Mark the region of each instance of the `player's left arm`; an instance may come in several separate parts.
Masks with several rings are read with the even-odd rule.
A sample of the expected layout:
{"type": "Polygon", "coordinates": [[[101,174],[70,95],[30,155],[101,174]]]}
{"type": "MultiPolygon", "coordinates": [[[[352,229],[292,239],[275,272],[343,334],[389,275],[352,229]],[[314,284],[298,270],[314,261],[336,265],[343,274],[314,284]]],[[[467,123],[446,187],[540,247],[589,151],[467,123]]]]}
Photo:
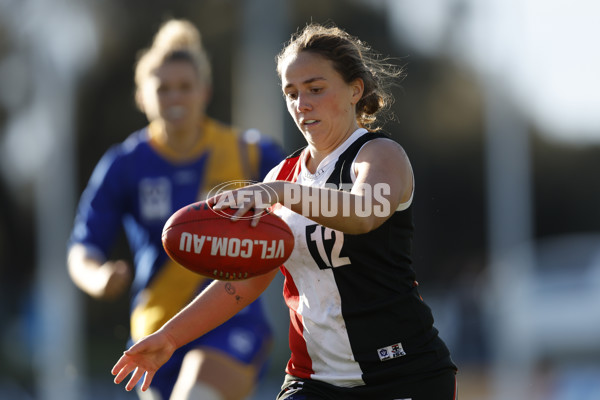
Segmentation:
{"type": "MultiPolygon", "coordinates": [[[[409,200],[412,194],[413,184],[412,170],[408,157],[400,145],[390,139],[380,138],[367,142],[361,149],[356,157],[353,165],[356,178],[349,192],[330,188],[301,187],[302,190],[295,192],[301,194],[301,199],[290,206],[291,209],[324,226],[349,234],[361,234],[369,232],[381,226],[396,210],[400,204],[409,200]],[[306,208],[309,199],[319,201],[319,213],[315,214],[306,208]],[[323,210],[338,210],[334,215],[324,215],[323,210]]],[[[282,185],[290,185],[286,182],[282,185]]],[[[291,191],[288,186],[287,192],[291,191]]]]}
{"type": "Polygon", "coordinates": [[[379,138],[365,144],[355,159],[354,168],[356,179],[350,193],[355,197],[355,201],[363,202],[367,210],[371,207],[368,217],[358,218],[353,219],[352,224],[358,226],[362,232],[368,232],[380,226],[395,212],[399,205],[410,200],[413,192],[413,171],[408,157],[403,148],[397,143],[389,139],[379,138]]]}
{"type": "MultiPolygon", "coordinates": [[[[243,216],[250,208],[261,209],[257,202],[251,200],[261,198],[261,205],[280,203],[293,211],[329,228],[351,234],[362,234],[375,229],[385,222],[396,210],[400,204],[409,200],[413,189],[413,179],[412,170],[408,157],[400,145],[390,139],[378,138],[366,143],[356,157],[354,164],[356,179],[350,192],[332,188],[309,187],[286,181],[271,181],[267,178],[264,183],[253,185],[238,189],[231,194],[220,194],[206,201],[217,209],[232,207],[226,200],[238,198],[235,217],[243,216]],[[234,192],[244,192],[243,197],[234,192]]],[[[259,219],[253,219],[252,225],[259,223],[259,219]]]]}
{"type": "Polygon", "coordinates": [[[143,338],[124,353],[113,367],[112,372],[115,376],[115,383],[120,383],[131,373],[131,377],[125,387],[128,391],[133,389],[139,380],[143,377],[142,391],[147,390],[156,372],[172,355],[176,349],[210,331],[225,322],[232,317],[239,311],[251,303],[266,289],[277,273],[277,269],[264,275],[241,281],[215,281],[210,285],[187,306],[171,319],[156,332],[143,338]]]}

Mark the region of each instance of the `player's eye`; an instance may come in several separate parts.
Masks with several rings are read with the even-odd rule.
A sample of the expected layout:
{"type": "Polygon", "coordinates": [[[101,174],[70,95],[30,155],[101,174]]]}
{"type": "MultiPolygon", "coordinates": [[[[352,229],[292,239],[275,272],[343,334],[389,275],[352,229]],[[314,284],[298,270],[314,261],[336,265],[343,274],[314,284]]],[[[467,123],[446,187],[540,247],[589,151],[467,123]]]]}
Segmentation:
{"type": "Polygon", "coordinates": [[[180,85],[180,90],[185,91],[183,92],[188,92],[192,90],[192,86],[194,86],[189,82],[185,82],[180,85]]]}

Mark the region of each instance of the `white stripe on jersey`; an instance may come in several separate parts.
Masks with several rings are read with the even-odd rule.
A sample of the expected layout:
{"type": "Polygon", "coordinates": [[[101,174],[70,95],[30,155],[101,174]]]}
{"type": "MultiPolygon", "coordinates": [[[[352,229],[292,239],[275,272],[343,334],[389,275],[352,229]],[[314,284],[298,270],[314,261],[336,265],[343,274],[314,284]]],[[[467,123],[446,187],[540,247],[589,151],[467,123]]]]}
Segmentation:
{"type": "MultiPolygon", "coordinates": [[[[312,363],[313,374],[311,378],[327,382],[336,386],[349,387],[364,385],[360,366],[354,359],[341,310],[341,298],[331,269],[321,270],[309,251],[306,235],[306,226],[316,223],[283,207],[276,211],[288,224],[294,233],[296,242],[291,257],[286,261],[285,266],[291,276],[301,296],[298,307],[298,313],[303,317],[304,329],[303,334],[312,363]]],[[[320,163],[316,174],[310,174],[303,162],[302,169],[297,181],[300,184],[317,187],[323,187],[332,173],[338,158],[350,145],[367,131],[362,128],[353,133],[349,139],[320,163]]]]}

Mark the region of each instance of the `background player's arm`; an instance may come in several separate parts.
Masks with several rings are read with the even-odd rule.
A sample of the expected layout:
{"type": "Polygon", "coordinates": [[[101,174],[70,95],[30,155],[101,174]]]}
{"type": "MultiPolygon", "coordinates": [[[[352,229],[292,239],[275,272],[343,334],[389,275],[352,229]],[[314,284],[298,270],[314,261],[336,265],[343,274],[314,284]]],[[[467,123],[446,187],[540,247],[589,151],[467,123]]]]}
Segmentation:
{"type": "Polygon", "coordinates": [[[76,285],[83,291],[94,298],[101,299],[114,299],[123,293],[130,285],[132,278],[131,268],[125,260],[119,260],[102,262],[91,256],[84,245],[80,244],[75,244],[70,248],[67,259],[68,270],[71,278],[76,285]]]}

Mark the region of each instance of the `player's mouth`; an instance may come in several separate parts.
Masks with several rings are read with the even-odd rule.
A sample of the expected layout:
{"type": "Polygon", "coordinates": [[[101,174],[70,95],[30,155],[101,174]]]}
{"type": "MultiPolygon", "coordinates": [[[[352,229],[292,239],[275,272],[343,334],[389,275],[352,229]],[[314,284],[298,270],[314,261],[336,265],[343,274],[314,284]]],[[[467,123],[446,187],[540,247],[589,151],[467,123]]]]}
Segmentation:
{"type": "Polygon", "coordinates": [[[319,123],[320,122],[319,120],[311,119],[306,119],[301,122],[301,124],[304,126],[308,126],[306,127],[312,126],[319,123]]]}
{"type": "Polygon", "coordinates": [[[185,108],[182,106],[173,106],[166,109],[165,114],[168,119],[177,119],[181,118],[185,116],[186,112],[185,108]]]}

